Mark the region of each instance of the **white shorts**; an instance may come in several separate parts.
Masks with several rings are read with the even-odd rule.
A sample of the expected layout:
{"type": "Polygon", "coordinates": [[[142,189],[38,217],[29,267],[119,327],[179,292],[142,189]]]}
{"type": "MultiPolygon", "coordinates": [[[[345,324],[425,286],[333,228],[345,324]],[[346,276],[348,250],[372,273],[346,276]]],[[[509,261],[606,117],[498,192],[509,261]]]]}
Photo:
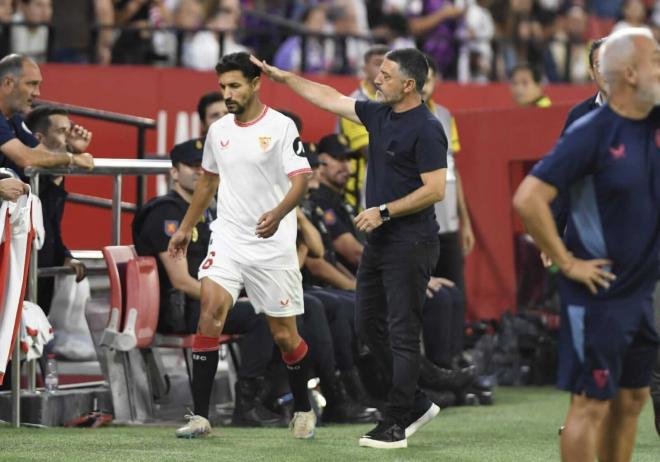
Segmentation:
{"type": "Polygon", "coordinates": [[[234,303],[236,302],[242,289],[245,288],[249,299],[257,313],[264,313],[268,316],[275,317],[286,317],[304,314],[302,279],[299,269],[274,269],[240,263],[226,256],[224,252],[215,251],[213,247],[209,247],[209,252],[199,268],[198,279],[208,278],[228,291],[234,303]]]}

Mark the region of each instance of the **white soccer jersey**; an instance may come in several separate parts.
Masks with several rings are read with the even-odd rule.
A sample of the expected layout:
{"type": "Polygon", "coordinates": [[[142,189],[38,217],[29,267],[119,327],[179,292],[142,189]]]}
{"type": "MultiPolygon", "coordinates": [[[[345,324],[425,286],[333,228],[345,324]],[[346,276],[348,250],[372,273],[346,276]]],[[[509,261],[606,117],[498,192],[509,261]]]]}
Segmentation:
{"type": "Polygon", "coordinates": [[[220,239],[222,248],[230,258],[241,263],[273,268],[298,268],[296,248],[297,222],[293,211],[282,220],[276,233],[268,239],[258,238],[255,233],[258,220],[264,213],[273,209],[280,203],[290,188],[290,177],[311,172],[298,132],[292,120],[265,105],[262,114],[255,120],[246,124],[236,121],[232,113],[212,124],[206,137],[202,166],[207,173],[218,174],[220,178],[218,197],[217,219],[211,224],[214,242],[220,239]]]}

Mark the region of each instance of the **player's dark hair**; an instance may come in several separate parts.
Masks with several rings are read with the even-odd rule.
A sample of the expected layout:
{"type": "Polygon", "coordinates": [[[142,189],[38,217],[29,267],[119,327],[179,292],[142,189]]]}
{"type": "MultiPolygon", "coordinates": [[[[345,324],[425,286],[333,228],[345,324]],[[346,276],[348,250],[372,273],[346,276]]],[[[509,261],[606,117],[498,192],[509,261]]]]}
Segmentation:
{"type": "Polygon", "coordinates": [[[415,80],[417,93],[421,93],[428,74],[428,63],[422,52],[413,48],[406,48],[404,49],[399,49],[388,52],[385,58],[398,64],[401,72],[404,75],[415,80]]]}
{"type": "Polygon", "coordinates": [[[53,106],[41,105],[32,110],[25,119],[25,123],[26,125],[32,133],[40,133],[45,135],[51,125],[50,116],[57,115],[67,116],[70,114],[65,109],[53,106]]]}
{"type": "Polygon", "coordinates": [[[23,63],[30,58],[20,54],[11,54],[6,56],[0,60],[0,80],[9,75],[13,75],[15,77],[21,77],[23,74],[23,63]]]}
{"type": "Polygon", "coordinates": [[[589,67],[593,69],[594,65],[594,53],[604,44],[606,37],[604,37],[595,40],[591,43],[588,56],[589,63],[589,67]]]}
{"type": "Polygon", "coordinates": [[[216,103],[224,101],[224,98],[222,94],[214,91],[206,94],[201,97],[198,103],[197,108],[197,112],[201,121],[205,120],[206,111],[209,105],[216,103]]]}
{"type": "Polygon", "coordinates": [[[518,72],[525,71],[529,71],[533,79],[537,84],[541,84],[542,75],[541,70],[537,67],[527,63],[520,63],[513,67],[510,73],[511,80],[518,72]]]}
{"type": "Polygon", "coordinates": [[[261,69],[256,65],[250,61],[250,55],[245,52],[238,52],[224,55],[216,66],[215,70],[218,75],[232,71],[240,71],[249,81],[261,75],[261,69]]]}

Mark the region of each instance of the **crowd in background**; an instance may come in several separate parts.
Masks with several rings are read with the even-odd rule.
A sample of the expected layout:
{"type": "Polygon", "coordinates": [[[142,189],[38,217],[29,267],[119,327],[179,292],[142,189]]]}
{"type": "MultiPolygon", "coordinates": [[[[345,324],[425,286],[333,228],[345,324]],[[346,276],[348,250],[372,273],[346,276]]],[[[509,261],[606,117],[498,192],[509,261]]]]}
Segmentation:
{"type": "Polygon", "coordinates": [[[179,65],[201,70],[212,70],[221,54],[248,50],[283,68],[311,73],[359,74],[363,55],[372,43],[381,43],[393,48],[416,46],[435,58],[445,79],[472,82],[506,80],[514,67],[521,62],[530,63],[548,82],[588,82],[588,49],[591,41],[625,26],[647,26],[660,38],[660,1],[648,0],[254,0],[13,0],[0,0],[0,51],[23,53],[39,61],[114,64],[179,65]]]}

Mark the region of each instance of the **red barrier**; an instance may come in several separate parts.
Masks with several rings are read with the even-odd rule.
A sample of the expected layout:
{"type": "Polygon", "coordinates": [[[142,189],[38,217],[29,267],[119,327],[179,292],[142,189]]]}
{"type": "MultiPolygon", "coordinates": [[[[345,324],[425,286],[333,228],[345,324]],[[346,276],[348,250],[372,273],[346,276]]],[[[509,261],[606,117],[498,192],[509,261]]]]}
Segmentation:
{"type": "MultiPolygon", "coordinates": [[[[515,223],[512,219],[510,201],[513,188],[511,176],[516,169],[516,161],[539,158],[556,140],[568,107],[591,94],[594,90],[589,86],[555,85],[545,89],[556,106],[546,110],[514,108],[507,85],[501,84],[464,86],[453,83],[443,83],[436,89],[436,99],[456,113],[462,149],[458,160],[479,239],[477,248],[466,264],[471,314],[476,317],[496,316],[514,303],[515,279],[513,271],[512,237],[515,223]]],[[[159,111],[165,111],[167,118],[166,150],[170,149],[174,142],[177,113],[194,113],[199,95],[218,88],[215,74],[183,69],[163,69],[139,67],[118,67],[45,65],[41,69],[44,77],[42,96],[46,99],[156,119],[159,111]]],[[[111,220],[109,212],[77,204],[68,204],[64,222],[64,241],[74,248],[98,248],[111,243],[111,220]],[[90,232],[89,223],[94,223],[94,232],[90,232]]],[[[283,108],[298,114],[303,118],[303,139],[314,141],[335,129],[336,117],[313,107],[286,87],[265,79],[262,83],[262,99],[273,108],[283,108]]],[[[98,157],[133,157],[136,151],[136,130],[104,122],[80,120],[95,133],[91,151],[98,157]]],[[[112,187],[111,178],[73,178],[67,179],[67,189],[111,198],[112,187]]],[[[349,77],[314,77],[320,82],[329,84],[347,94],[355,89],[359,80],[349,77]]],[[[123,214],[122,243],[130,244],[130,214],[123,214]]],[[[124,181],[124,200],[135,200],[135,181],[124,181]]],[[[154,153],[157,147],[155,130],[147,135],[147,152],[154,153]]],[[[522,169],[518,168],[517,179],[521,178],[522,169]]]]}

